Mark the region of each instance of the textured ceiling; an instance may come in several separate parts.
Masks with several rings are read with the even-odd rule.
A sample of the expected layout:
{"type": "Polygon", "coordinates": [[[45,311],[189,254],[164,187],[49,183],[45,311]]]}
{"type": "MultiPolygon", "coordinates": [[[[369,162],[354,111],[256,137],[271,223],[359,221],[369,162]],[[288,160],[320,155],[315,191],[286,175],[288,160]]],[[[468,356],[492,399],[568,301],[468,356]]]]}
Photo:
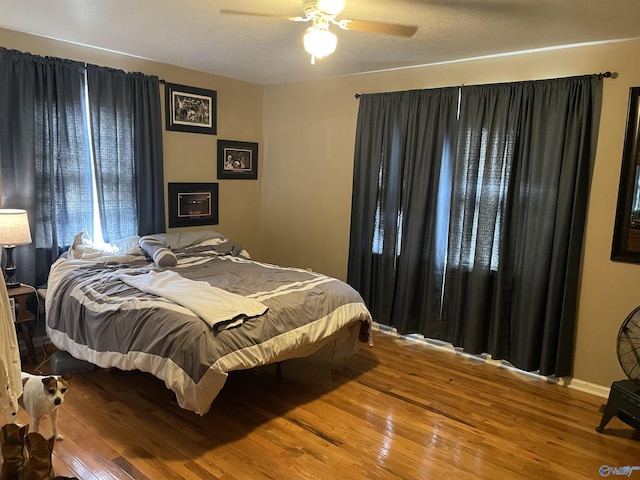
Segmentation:
{"type": "Polygon", "coordinates": [[[73,42],[264,85],[436,63],[510,52],[592,42],[608,41],[640,37],[640,0],[349,0],[339,18],[379,21],[418,26],[417,34],[409,38],[331,28],[338,37],[337,52],[312,65],[302,45],[302,36],[309,23],[290,22],[284,18],[220,14],[221,8],[287,16],[302,15],[301,0],[0,0],[0,27],[73,42]]]}

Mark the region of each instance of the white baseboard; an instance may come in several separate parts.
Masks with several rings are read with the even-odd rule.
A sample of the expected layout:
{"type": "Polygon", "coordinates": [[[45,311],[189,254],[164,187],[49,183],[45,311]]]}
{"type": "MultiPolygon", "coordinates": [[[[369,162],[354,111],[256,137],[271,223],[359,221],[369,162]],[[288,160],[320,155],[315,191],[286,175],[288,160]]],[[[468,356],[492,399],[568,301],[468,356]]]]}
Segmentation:
{"type": "Polygon", "coordinates": [[[569,380],[568,384],[566,384],[567,387],[604,398],[608,398],[610,391],[610,387],[607,387],[582,380],[573,378],[569,380]]]}

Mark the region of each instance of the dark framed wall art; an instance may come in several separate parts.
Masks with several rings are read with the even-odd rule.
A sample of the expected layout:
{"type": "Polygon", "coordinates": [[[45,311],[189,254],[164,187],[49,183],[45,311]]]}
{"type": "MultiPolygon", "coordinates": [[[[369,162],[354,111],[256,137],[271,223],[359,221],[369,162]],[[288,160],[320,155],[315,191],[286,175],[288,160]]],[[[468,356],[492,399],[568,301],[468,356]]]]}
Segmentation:
{"type": "Polygon", "coordinates": [[[165,83],[165,104],[166,130],[217,135],[217,92],[212,90],[167,83],[165,83]]]}
{"type": "Polygon", "coordinates": [[[258,163],[258,143],[226,140],[218,140],[217,165],[217,179],[257,179],[258,163]]]}
{"type": "Polygon", "coordinates": [[[168,189],[169,219],[169,227],[201,226],[202,225],[218,225],[218,183],[168,183],[168,189]]]}
{"type": "Polygon", "coordinates": [[[627,123],[620,180],[612,249],[611,259],[635,263],[640,263],[640,87],[631,87],[629,97],[627,123]]]}

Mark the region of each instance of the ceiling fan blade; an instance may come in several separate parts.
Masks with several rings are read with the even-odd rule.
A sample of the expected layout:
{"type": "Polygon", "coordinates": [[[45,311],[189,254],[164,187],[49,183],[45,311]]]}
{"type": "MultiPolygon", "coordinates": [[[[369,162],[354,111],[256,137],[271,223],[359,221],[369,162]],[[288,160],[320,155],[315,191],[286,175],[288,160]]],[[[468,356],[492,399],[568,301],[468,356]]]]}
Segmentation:
{"type": "Polygon", "coordinates": [[[293,17],[286,15],[281,15],[264,13],[248,12],[229,9],[221,9],[219,13],[228,14],[243,15],[254,16],[285,19],[290,20],[298,19],[298,17],[293,17]]]}
{"type": "Polygon", "coordinates": [[[346,30],[360,31],[364,32],[379,33],[408,37],[412,36],[417,32],[417,27],[413,26],[393,24],[388,23],[362,20],[343,20],[338,23],[340,23],[340,27],[346,30]]]}

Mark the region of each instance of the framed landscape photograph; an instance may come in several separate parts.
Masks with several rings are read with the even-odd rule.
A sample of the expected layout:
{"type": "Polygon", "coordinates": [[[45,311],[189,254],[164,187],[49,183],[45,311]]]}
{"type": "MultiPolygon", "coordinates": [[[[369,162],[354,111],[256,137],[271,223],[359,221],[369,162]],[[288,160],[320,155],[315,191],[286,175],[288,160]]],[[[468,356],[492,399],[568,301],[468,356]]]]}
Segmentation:
{"type": "Polygon", "coordinates": [[[168,189],[169,211],[169,227],[201,226],[202,225],[218,225],[218,183],[168,183],[168,189]]]}
{"type": "Polygon", "coordinates": [[[217,169],[217,179],[257,179],[258,155],[258,143],[226,140],[218,140],[217,169]]]}
{"type": "Polygon", "coordinates": [[[208,134],[217,134],[217,92],[212,90],[167,83],[165,83],[165,98],[166,130],[208,134]]]}

